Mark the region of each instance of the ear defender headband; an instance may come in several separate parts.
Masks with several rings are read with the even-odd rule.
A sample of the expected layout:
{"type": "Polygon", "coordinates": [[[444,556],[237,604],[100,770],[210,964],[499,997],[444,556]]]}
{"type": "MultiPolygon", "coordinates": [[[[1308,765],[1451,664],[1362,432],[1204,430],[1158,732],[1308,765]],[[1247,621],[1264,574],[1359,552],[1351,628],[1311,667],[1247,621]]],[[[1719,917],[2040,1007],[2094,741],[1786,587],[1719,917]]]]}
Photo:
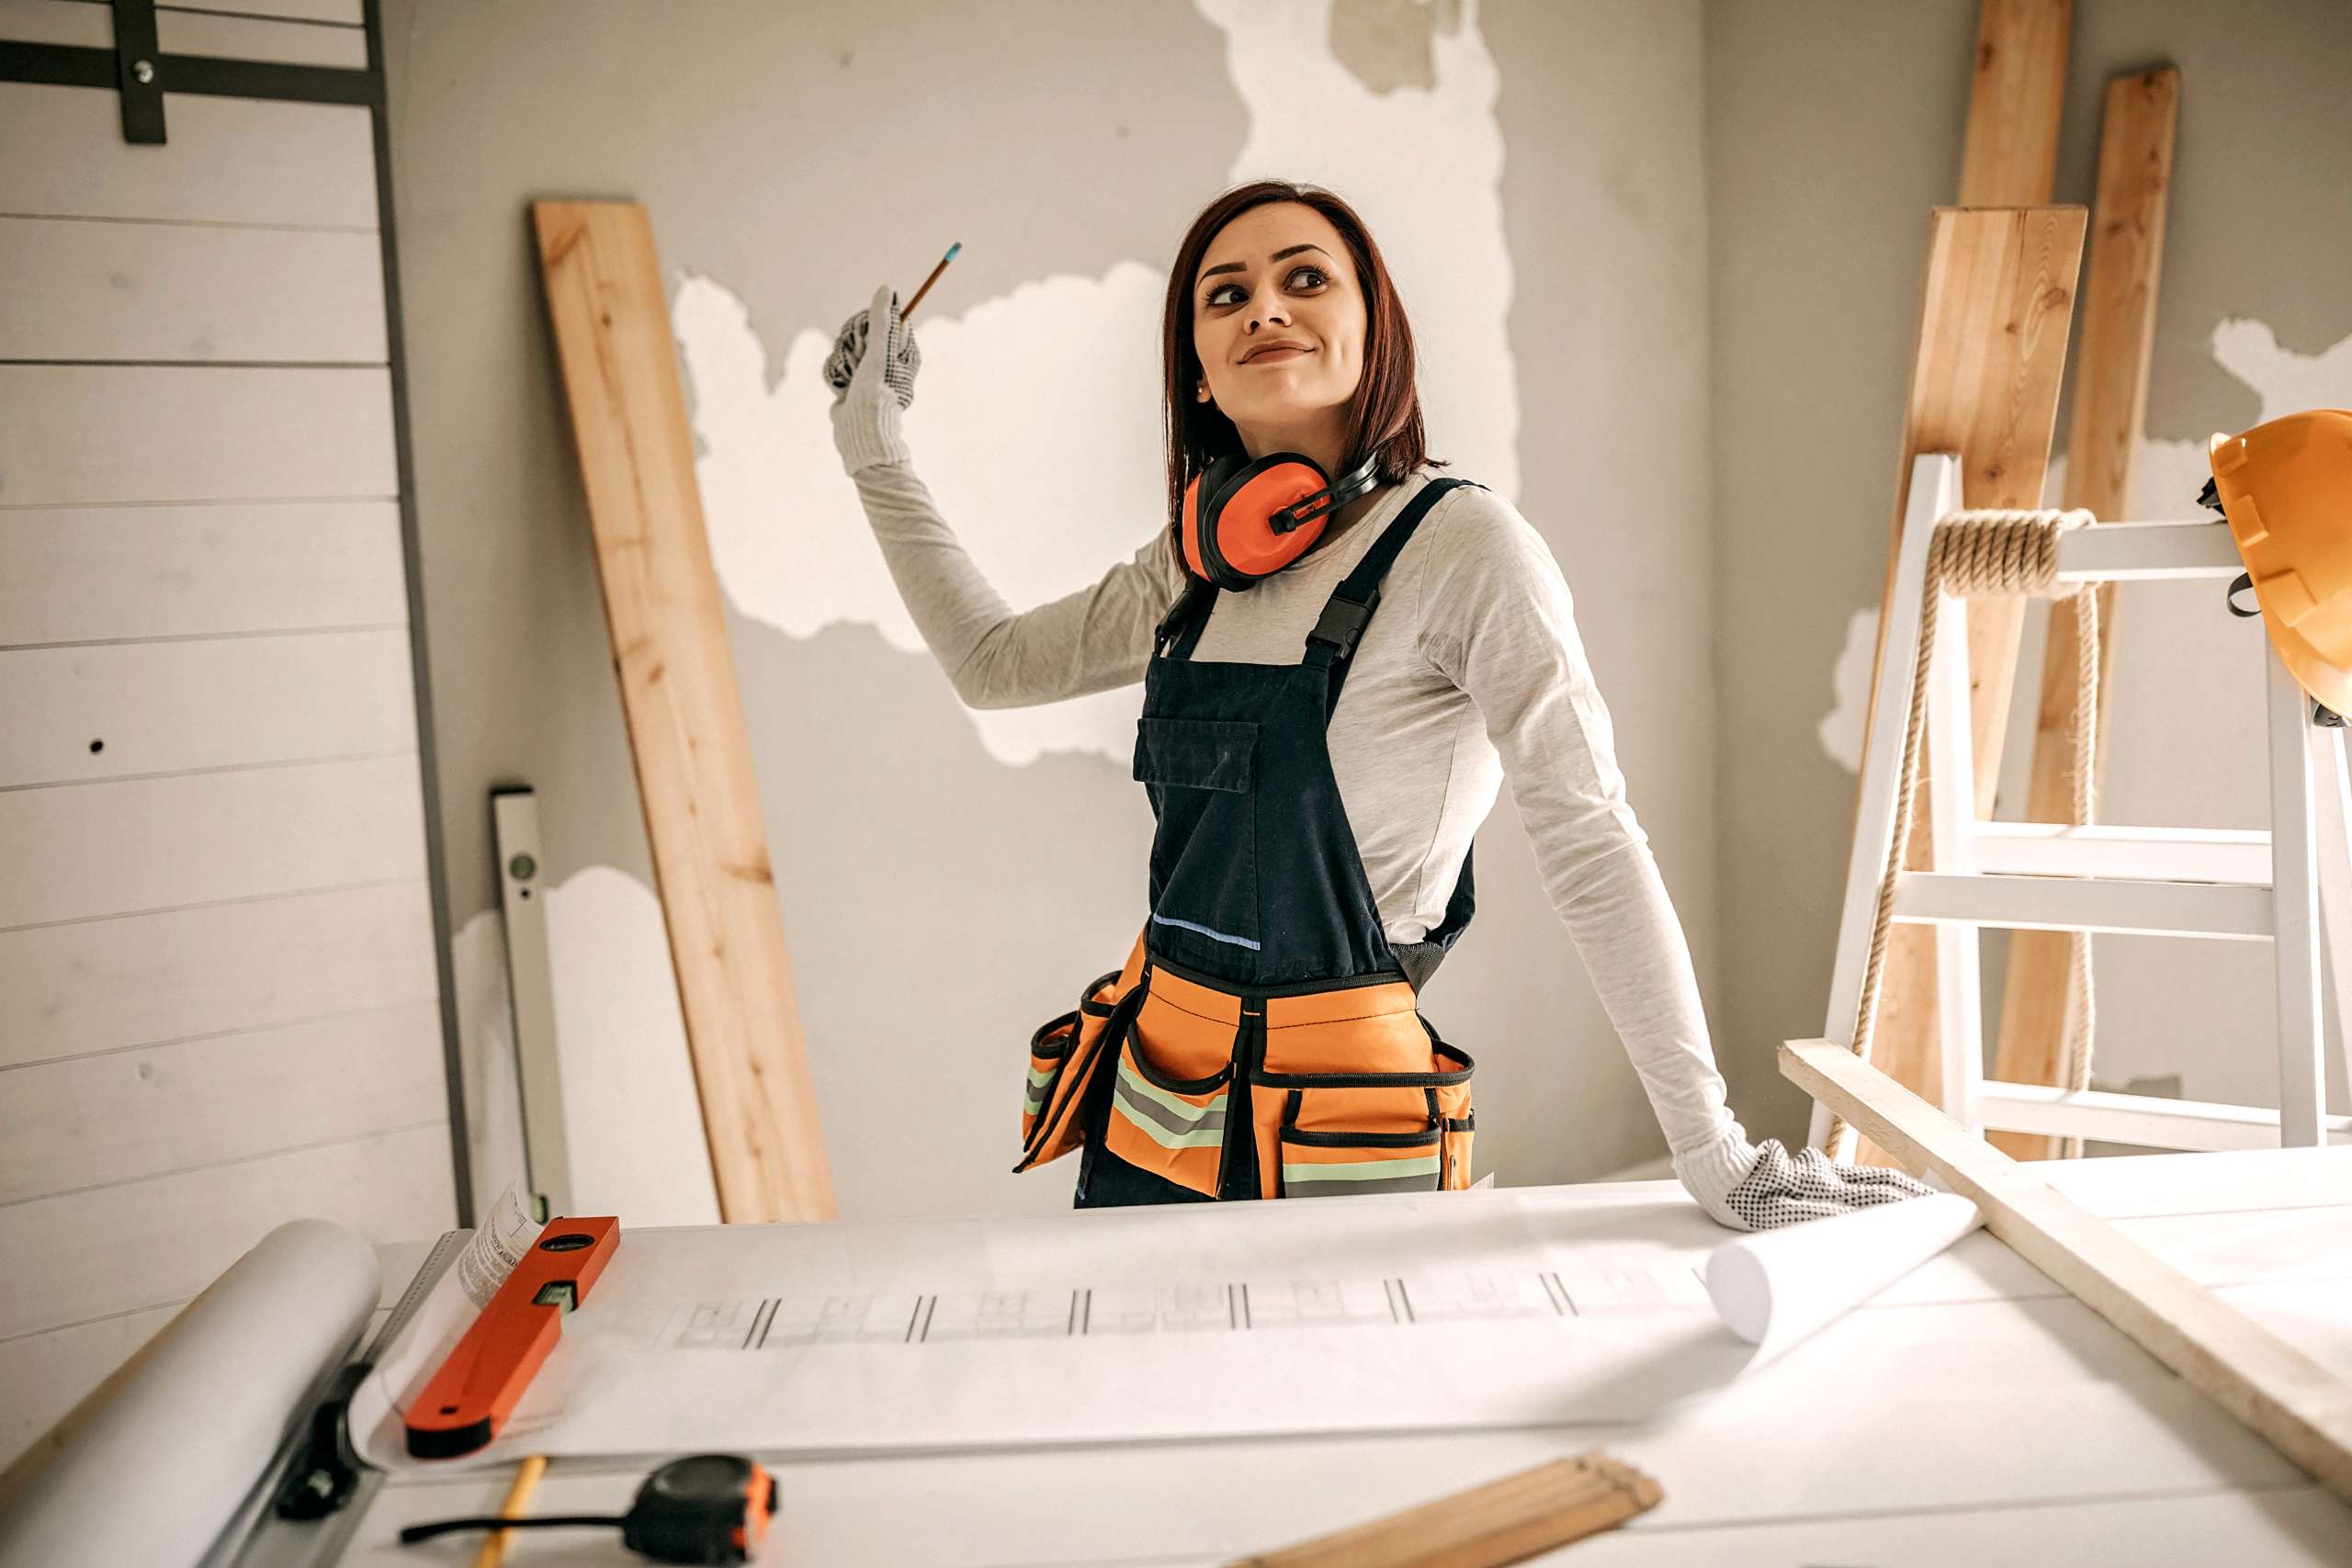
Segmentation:
{"type": "Polygon", "coordinates": [[[1275,452],[1252,460],[1238,451],[1216,457],[1186,489],[1180,538],[1186,567],[1193,575],[1231,591],[1245,590],[1298,559],[1319,540],[1330,517],[1346,503],[1373,491],[1377,481],[1377,453],[1336,483],[1314,458],[1295,452],[1275,452]]]}

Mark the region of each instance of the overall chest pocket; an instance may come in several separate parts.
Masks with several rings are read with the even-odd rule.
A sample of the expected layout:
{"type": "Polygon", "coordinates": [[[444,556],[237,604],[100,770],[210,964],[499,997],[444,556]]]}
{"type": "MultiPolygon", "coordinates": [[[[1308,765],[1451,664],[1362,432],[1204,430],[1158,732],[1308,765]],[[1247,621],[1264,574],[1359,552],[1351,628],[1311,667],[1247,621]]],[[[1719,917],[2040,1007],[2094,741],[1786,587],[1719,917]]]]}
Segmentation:
{"type": "Polygon", "coordinates": [[[1147,789],[1157,820],[1150,866],[1151,919],[1166,951],[1175,957],[1230,958],[1236,948],[1257,952],[1260,935],[1255,794],[1260,727],[1252,721],[1146,716],[1139,720],[1132,773],[1147,789]]]}

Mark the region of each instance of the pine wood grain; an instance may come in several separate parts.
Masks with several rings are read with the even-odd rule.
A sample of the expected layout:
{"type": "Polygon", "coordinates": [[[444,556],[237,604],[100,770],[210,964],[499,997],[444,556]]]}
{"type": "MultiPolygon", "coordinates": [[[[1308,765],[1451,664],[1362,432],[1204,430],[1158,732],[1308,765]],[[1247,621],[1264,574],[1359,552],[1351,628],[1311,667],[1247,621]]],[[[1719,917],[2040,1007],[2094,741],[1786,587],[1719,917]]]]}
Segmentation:
{"type": "MultiPolygon", "coordinates": [[[[2138,449],[2148,389],[2158,286],[2181,74],[2170,67],[2114,78],[2108,87],[2072,407],[2064,506],[2086,508],[2103,522],[2132,515],[2130,476],[2138,449]]],[[[2072,1011],[2071,938],[2064,932],[2021,931],[2012,933],[1992,1077],[2003,1081],[2054,1085],[2059,1081],[2072,1011]]],[[[2076,605],[2060,599],[2050,611],[2026,814],[2030,821],[2070,821],[2074,782],[2072,737],[2077,716],[2075,662],[2068,654],[2077,637],[2076,605]]],[[[2094,782],[2103,774],[2111,683],[2109,677],[2116,608],[2113,584],[2098,588],[2098,689],[2094,782]]],[[[2060,1141],[2045,1135],[1996,1131],[1994,1143],[2016,1158],[2051,1157],[2060,1141]]]]}
{"type": "Polygon", "coordinates": [[[739,694],[699,496],[666,301],[647,210],[635,203],[542,201],[533,207],[550,320],[560,357],[628,730],[722,1213],[729,1223],[831,1219],[832,1195],[739,694]]]}

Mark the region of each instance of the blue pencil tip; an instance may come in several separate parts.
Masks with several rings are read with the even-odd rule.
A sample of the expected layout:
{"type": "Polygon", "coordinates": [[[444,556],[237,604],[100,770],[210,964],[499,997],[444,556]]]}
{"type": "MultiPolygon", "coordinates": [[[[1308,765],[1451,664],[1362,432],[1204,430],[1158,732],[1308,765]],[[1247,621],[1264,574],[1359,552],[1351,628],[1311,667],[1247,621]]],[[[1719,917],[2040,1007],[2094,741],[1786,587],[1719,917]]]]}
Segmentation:
{"type": "Polygon", "coordinates": [[[951,262],[960,251],[960,241],[951,245],[944,259],[951,262]]]}

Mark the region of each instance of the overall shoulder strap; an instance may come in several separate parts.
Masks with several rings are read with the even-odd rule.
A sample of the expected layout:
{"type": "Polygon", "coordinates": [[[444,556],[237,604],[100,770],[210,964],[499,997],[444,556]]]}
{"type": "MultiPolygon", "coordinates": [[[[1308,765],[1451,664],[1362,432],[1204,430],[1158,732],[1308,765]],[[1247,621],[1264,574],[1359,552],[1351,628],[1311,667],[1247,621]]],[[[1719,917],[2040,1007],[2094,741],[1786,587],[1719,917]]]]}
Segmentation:
{"type": "Polygon", "coordinates": [[[1378,604],[1385,576],[1434,504],[1454,488],[1477,483],[1460,477],[1430,479],[1383,533],[1342,582],[1334,591],[1307,637],[1304,664],[1325,668],[1329,673],[1327,716],[1335,709],[1353,652],[1378,604]]]}
{"type": "Polygon", "coordinates": [[[1193,578],[1154,632],[1154,657],[1170,656],[1189,660],[1205,627],[1218,590],[1215,582],[1193,578]]]}

